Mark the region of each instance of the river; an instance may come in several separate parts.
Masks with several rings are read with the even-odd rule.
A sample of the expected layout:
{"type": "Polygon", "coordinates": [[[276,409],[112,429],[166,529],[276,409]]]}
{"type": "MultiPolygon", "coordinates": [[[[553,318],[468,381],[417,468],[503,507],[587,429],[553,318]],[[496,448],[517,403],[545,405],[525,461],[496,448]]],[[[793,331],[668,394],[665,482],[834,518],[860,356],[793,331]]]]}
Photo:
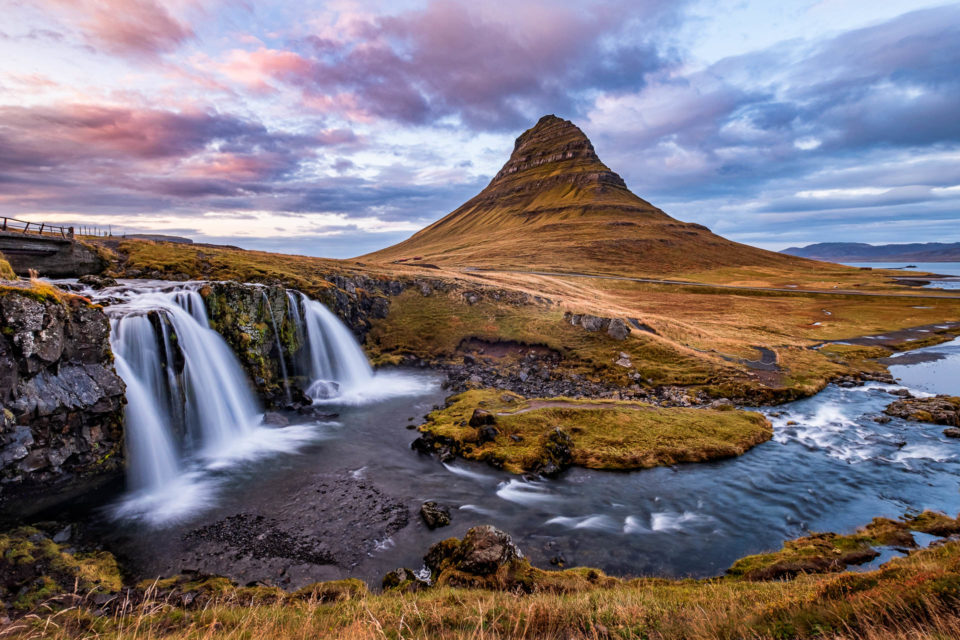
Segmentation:
{"type": "MultiPolygon", "coordinates": [[[[571,469],[555,480],[525,479],[470,461],[445,464],[409,449],[418,432],[408,428],[446,398],[438,376],[428,370],[378,372],[372,388],[389,382],[401,392],[327,401],[324,408],[339,415],[319,421],[288,412],[292,426],[257,432],[264,449],[258,456],[241,456],[218,465],[191,465],[189,509],[162,510],[163,505],[148,505],[149,513],[125,510],[129,495],[84,514],[85,526],[143,577],[191,570],[229,575],[242,583],[264,581],[292,588],[316,580],[355,576],[376,584],[384,573],[398,566],[418,567],[429,545],[479,524],[492,524],[508,532],[536,565],[547,567],[560,558],[568,565],[594,566],[615,575],[718,576],[740,556],[772,549],[810,530],[849,532],[876,516],[897,517],[910,510],[937,509],[955,515],[959,510],[960,442],[942,436],[942,427],[896,419],[884,424],[875,421],[900,386],[876,383],[846,389],[833,384],[814,397],[764,410],[774,424],[775,438],[735,459],[627,472],[571,469]],[[452,526],[430,532],[416,513],[426,499],[451,507],[452,526]]],[[[891,370],[913,393],[960,393],[960,341],[915,351],[905,365],[891,361],[891,370]]]]}

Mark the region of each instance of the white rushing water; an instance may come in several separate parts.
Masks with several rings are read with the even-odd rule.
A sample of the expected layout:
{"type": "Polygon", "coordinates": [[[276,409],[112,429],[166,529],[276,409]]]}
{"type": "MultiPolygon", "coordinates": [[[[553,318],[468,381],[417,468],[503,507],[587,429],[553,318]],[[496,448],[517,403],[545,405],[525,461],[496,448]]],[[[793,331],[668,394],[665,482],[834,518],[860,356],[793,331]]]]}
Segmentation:
{"type": "Polygon", "coordinates": [[[183,517],[211,504],[217,481],[201,471],[221,469],[239,461],[252,460],[272,453],[293,451],[316,436],[310,426],[300,425],[279,430],[262,426],[262,410],[239,363],[221,336],[210,328],[202,296],[194,289],[166,290],[159,288],[123,291],[124,302],[109,307],[112,328],[111,339],[119,374],[126,383],[125,431],[128,475],[132,492],[117,508],[117,515],[161,522],[183,517]]]}
{"type": "MultiPolygon", "coordinates": [[[[323,428],[317,421],[280,428],[263,425],[263,411],[238,360],[223,338],[210,327],[205,303],[198,290],[201,283],[134,283],[87,294],[112,304],[106,309],[111,319],[111,339],[118,373],[126,382],[125,432],[130,493],[117,508],[116,515],[158,523],[181,519],[213,504],[223,468],[277,453],[289,453],[323,436],[323,428]]],[[[375,374],[356,340],[344,324],[324,306],[299,292],[288,291],[288,315],[300,346],[291,364],[292,374],[306,381],[304,392],[314,403],[355,405],[424,391],[423,381],[397,372],[375,374]]],[[[279,320],[265,292],[263,297],[277,341],[280,369],[288,402],[291,382],[280,336],[279,320]]]]}
{"type": "Polygon", "coordinates": [[[339,318],[322,304],[297,291],[288,291],[288,308],[299,342],[304,346],[298,360],[296,373],[312,381],[304,391],[317,404],[359,405],[394,397],[421,393],[425,390],[421,380],[395,372],[374,372],[355,337],[339,318]]]}
{"type": "Polygon", "coordinates": [[[316,400],[326,400],[357,391],[371,384],[374,373],[356,339],[339,319],[323,305],[299,292],[289,291],[288,295],[292,317],[305,351],[305,374],[312,382],[306,390],[308,396],[316,400]]]}

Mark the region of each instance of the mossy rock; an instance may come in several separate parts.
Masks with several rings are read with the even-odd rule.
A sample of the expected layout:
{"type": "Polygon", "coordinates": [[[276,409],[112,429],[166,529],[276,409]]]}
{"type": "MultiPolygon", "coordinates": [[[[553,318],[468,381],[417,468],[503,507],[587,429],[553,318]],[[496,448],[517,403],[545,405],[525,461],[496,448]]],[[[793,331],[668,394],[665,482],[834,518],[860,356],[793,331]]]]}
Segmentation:
{"type": "Polygon", "coordinates": [[[17,610],[29,610],[51,599],[70,594],[85,595],[95,593],[115,593],[122,588],[122,578],[115,558],[107,552],[79,553],[75,555],[64,552],[63,548],[38,529],[30,527],[22,527],[0,536],[0,600],[17,610]]]}

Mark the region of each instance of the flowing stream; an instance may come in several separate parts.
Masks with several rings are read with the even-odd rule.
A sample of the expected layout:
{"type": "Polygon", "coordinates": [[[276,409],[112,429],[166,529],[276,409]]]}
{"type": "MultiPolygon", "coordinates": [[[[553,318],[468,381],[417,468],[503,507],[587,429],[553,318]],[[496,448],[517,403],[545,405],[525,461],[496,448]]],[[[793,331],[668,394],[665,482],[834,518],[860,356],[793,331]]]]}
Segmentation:
{"type": "MultiPolygon", "coordinates": [[[[549,566],[551,560],[596,567],[617,575],[705,576],[721,574],[738,557],[771,549],[810,530],[849,532],[876,516],[897,517],[908,511],[930,508],[956,514],[960,509],[960,442],[942,436],[943,427],[895,419],[885,423],[876,421],[901,385],[831,386],[814,397],[764,410],[774,424],[774,439],[735,459],[627,472],[608,472],[573,468],[555,480],[524,479],[478,463],[443,463],[408,448],[417,432],[409,429],[446,396],[436,375],[428,371],[372,371],[351,334],[327,309],[291,290],[296,329],[310,346],[291,366],[292,375],[309,374],[314,402],[338,416],[319,421],[288,412],[290,427],[263,427],[257,404],[236,361],[219,336],[209,329],[200,296],[180,285],[175,289],[139,290],[111,308],[118,369],[128,385],[128,428],[132,491],[112,515],[135,516],[119,531],[104,519],[101,534],[147,577],[194,567],[246,581],[264,579],[292,588],[319,579],[355,576],[375,582],[395,566],[418,567],[428,545],[478,524],[492,524],[509,532],[537,565],[549,566]],[[240,535],[258,522],[268,523],[267,537],[304,531],[305,540],[325,549],[325,559],[307,562],[251,547],[228,547],[219,537],[213,551],[197,551],[198,531],[214,530],[220,536],[240,535]],[[415,513],[425,499],[450,506],[454,522],[447,528],[429,532],[415,513]],[[390,499],[408,516],[373,542],[364,539],[389,512],[390,499]],[[373,507],[363,506],[374,491],[387,496],[373,507]]],[[[890,370],[916,395],[960,392],[960,340],[893,358],[890,370]]]]}
{"type": "MultiPolygon", "coordinates": [[[[210,507],[223,478],[210,472],[278,453],[291,453],[320,436],[316,423],[295,425],[280,430],[263,425],[263,411],[235,355],[221,336],[210,327],[204,302],[195,284],[129,283],[100,292],[84,291],[97,299],[110,301],[111,337],[118,372],[128,387],[125,415],[128,481],[131,492],[116,508],[117,516],[140,518],[154,524],[175,520],[210,507]]],[[[374,398],[409,392],[402,377],[387,375],[381,384],[375,384],[373,372],[357,342],[340,320],[320,303],[292,290],[288,295],[294,303],[291,317],[302,340],[302,374],[311,382],[305,391],[318,402],[336,401],[359,404],[368,396],[367,387],[378,386],[374,398]]],[[[265,293],[263,297],[277,336],[277,352],[283,354],[276,317],[265,293]]],[[[285,361],[280,358],[283,386],[289,398],[289,378],[285,361]]]]}

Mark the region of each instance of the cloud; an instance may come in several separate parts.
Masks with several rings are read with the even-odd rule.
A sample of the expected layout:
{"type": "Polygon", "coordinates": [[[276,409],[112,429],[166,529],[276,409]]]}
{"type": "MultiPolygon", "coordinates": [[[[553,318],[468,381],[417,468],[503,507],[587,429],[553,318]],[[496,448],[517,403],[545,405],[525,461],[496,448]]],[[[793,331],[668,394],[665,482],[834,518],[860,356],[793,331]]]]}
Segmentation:
{"type": "Polygon", "coordinates": [[[324,148],[342,148],[359,142],[351,130],[329,129],[307,135],[268,130],[262,123],[212,111],[175,112],[159,109],[83,104],[65,104],[45,107],[0,107],[0,180],[24,202],[55,207],[58,202],[81,202],[88,196],[99,202],[101,196],[117,197],[120,204],[133,195],[139,198],[185,199],[213,196],[249,196],[273,192],[277,184],[290,179],[324,148]]]}
{"type": "MultiPolygon", "coordinates": [[[[960,139],[960,77],[953,70],[960,67],[960,4],[908,13],[890,21],[817,41],[792,41],[746,55],[721,60],[700,71],[655,74],[641,91],[599,97],[585,128],[596,133],[597,148],[610,165],[620,168],[631,187],[662,205],[672,205],[686,217],[715,227],[730,219],[729,206],[749,213],[736,219],[757,229],[767,228],[765,214],[776,214],[780,225],[788,213],[804,224],[811,239],[818,234],[817,217],[805,213],[822,211],[822,220],[843,210],[848,217],[875,209],[907,216],[924,209],[937,196],[932,188],[957,183],[956,153],[941,157],[943,151],[958,149],[960,139]],[[832,193],[832,197],[797,197],[803,191],[832,193]]],[[[960,218],[960,198],[953,199],[954,215],[960,218]]]]}
{"type": "Polygon", "coordinates": [[[194,32],[187,22],[174,16],[168,7],[178,4],[157,0],[40,0],[40,4],[59,15],[81,32],[90,44],[107,52],[126,56],[143,57],[153,57],[173,51],[194,36],[194,32]]]}
{"type": "Polygon", "coordinates": [[[662,68],[670,62],[652,41],[635,36],[683,4],[659,0],[636,4],[610,0],[572,6],[533,0],[522,0],[495,9],[452,0],[435,0],[422,8],[391,15],[352,14],[339,17],[337,32],[309,36],[287,49],[265,48],[231,50],[222,61],[210,64],[213,69],[257,92],[268,92],[283,87],[300,90],[307,105],[326,113],[337,113],[356,120],[384,119],[409,124],[427,124],[451,116],[477,131],[515,129],[548,111],[581,114],[591,91],[621,91],[641,88],[648,73],[662,68]]]}
{"type": "MultiPolygon", "coordinates": [[[[960,15],[960,4],[916,11],[859,29],[793,40],[708,64],[694,61],[675,45],[679,26],[697,20],[695,0],[620,0],[479,2],[428,0],[398,3],[230,4],[212,0],[42,0],[18,4],[0,38],[0,138],[0,212],[46,216],[101,215],[149,227],[190,230],[223,240],[244,224],[242,216],[342,217],[336,230],[276,224],[298,237],[289,246],[323,246],[342,253],[331,237],[373,245],[444,215],[478,192],[507,157],[514,136],[550,111],[575,120],[593,140],[600,155],[636,192],[679,218],[701,222],[732,237],[773,245],[860,231],[878,238],[884,225],[899,234],[949,234],[960,218],[960,15]],[[351,219],[375,220],[393,232],[349,225],[351,219]],[[189,223],[204,215],[207,226],[189,223]]],[[[280,237],[258,240],[259,246],[281,248],[280,237]]]]}

